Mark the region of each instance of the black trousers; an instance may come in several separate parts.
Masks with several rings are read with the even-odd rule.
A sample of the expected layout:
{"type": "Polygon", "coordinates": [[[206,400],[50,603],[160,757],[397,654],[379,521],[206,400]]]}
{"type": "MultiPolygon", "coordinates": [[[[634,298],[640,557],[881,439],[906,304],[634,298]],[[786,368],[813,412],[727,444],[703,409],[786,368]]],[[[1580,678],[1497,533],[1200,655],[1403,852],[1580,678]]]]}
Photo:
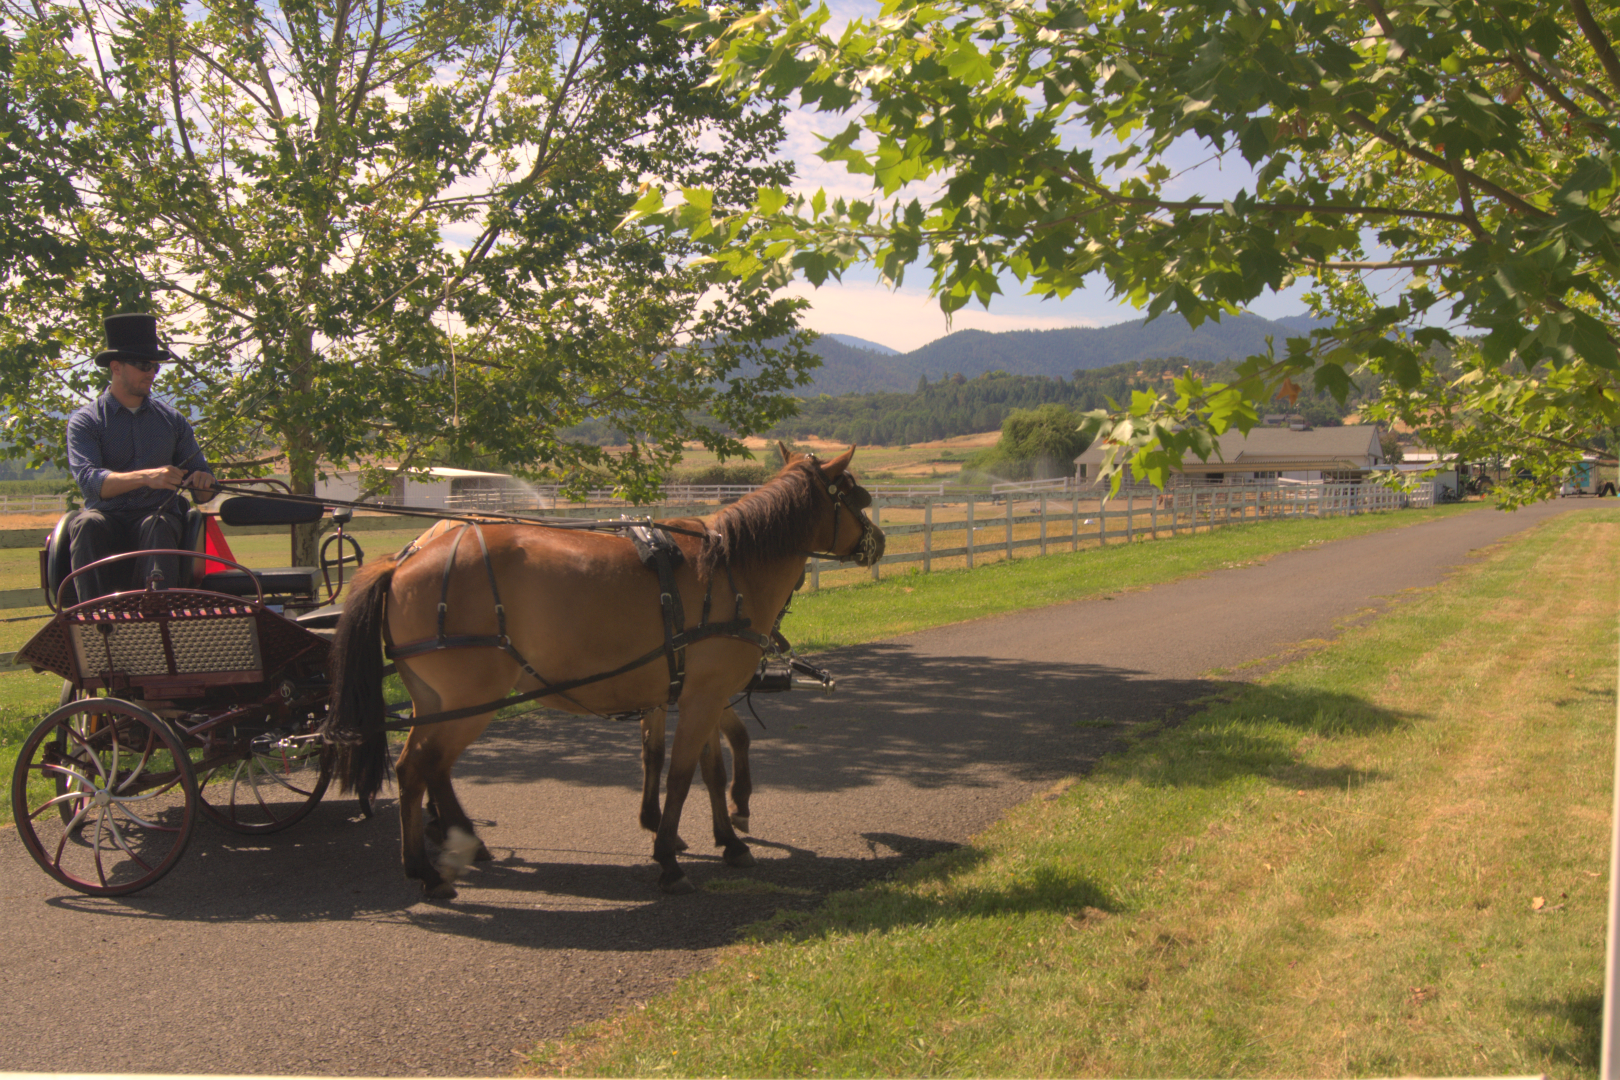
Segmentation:
{"type": "MultiPolygon", "coordinates": [[[[129,552],[180,547],[184,531],[185,506],[177,500],[167,511],[150,509],[118,511],[84,509],[78,512],[68,526],[72,569],[78,570],[102,558],[129,552]]],[[[169,555],[121,561],[92,571],[74,580],[75,590],[80,602],[128,589],[145,587],[154,568],[162,575],[162,587],[171,588],[181,586],[178,557],[169,555]]]]}

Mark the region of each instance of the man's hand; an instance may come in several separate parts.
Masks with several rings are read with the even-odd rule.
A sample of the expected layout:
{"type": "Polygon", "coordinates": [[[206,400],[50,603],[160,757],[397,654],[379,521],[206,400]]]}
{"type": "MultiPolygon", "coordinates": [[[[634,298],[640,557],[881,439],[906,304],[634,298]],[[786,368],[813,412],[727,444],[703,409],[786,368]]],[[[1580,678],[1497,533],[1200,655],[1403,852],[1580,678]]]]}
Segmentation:
{"type": "Polygon", "coordinates": [[[206,501],[215,492],[216,484],[215,479],[209,472],[199,470],[187,474],[183,485],[194,492],[206,493],[206,497],[201,501],[206,501]]]}
{"type": "Polygon", "coordinates": [[[141,486],[152,489],[169,490],[177,490],[186,476],[176,465],[163,467],[137,471],[134,475],[140,479],[141,486]]]}

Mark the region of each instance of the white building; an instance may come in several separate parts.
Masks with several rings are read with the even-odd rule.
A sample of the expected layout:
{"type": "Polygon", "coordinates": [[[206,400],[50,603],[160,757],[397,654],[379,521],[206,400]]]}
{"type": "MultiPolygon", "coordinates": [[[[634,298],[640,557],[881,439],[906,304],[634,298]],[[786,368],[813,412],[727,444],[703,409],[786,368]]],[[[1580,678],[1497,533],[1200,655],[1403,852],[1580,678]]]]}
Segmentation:
{"type": "MultiPolygon", "coordinates": [[[[384,505],[407,506],[431,509],[492,511],[517,508],[515,504],[525,503],[527,508],[548,508],[551,501],[508,474],[444,467],[419,470],[422,475],[396,476],[387,495],[369,500],[384,505]]],[[[316,494],[321,497],[349,501],[357,500],[361,496],[360,473],[356,470],[345,470],[330,474],[316,483],[316,494]]]]}
{"type": "MultiPolygon", "coordinates": [[[[1180,471],[1172,474],[1171,484],[1238,482],[1242,483],[1267,480],[1328,481],[1360,480],[1375,470],[1389,467],[1380,443],[1380,430],[1376,424],[1300,429],[1282,427],[1256,427],[1245,435],[1234,430],[1217,437],[1218,448],[1206,462],[1188,454],[1180,471]]],[[[1082,487],[1095,484],[1106,448],[1098,442],[1075,458],[1077,481],[1082,487]]]]}

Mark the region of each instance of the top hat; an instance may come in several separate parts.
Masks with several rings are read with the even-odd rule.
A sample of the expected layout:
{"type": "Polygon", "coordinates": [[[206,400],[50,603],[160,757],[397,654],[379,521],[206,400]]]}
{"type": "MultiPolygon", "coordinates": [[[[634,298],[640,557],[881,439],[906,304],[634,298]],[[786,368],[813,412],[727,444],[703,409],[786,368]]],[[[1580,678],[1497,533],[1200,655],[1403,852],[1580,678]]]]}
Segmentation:
{"type": "Polygon", "coordinates": [[[105,368],[112,360],[125,360],[167,362],[173,359],[172,354],[158,342],[156,315],[132,313],[109,316],[103,321],[108,348],[95,357],[95,362],[105,368]]]}

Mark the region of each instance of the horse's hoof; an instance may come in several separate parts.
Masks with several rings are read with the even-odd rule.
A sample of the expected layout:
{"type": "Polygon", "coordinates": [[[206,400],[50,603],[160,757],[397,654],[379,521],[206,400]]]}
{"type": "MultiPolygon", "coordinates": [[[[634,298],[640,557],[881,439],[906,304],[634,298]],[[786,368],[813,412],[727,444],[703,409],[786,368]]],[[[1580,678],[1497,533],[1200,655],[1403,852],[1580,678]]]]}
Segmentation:
{"type": "Polygon", "coordinates": [[[488,862],[493,861],[493,856],[487,847],[481,841],[477,851],[474,855],[474,862],[488,862]]]}
{"type": "Polygon", "coordinates": [[[750,816],[747,814],[739,814],[733,813],[730,817],[731,822],[735,829],[746,833],[750,831],[750,816]]]}
{"type": "Polygon", "coordinates": [[[695,892],[695,887],[684,872],[680,872],[674,879],[660,880],[660,888],[666,895],[688,895],[695,892]]]}
{"type": "Polygon", "coordinates": [[[459,893],[450,882],[441,882],[440,884],[424,890],[425,898],[436,900],[448,900],[455,899],[459,893]]]}
{"type": "Polygon", "coordinates": [[[758,864],[746,845],[739,845],[738,850],[727,849],[723,855],[723,862],[728,866],[736,868],[753,868],[758,864]]]}
{"type": "Polygon", "coordinates": [[[674,838],[673,845],[674,850],[679,851],[684,851],[688,850],[688,844],[678,835],[674,838]]]}

